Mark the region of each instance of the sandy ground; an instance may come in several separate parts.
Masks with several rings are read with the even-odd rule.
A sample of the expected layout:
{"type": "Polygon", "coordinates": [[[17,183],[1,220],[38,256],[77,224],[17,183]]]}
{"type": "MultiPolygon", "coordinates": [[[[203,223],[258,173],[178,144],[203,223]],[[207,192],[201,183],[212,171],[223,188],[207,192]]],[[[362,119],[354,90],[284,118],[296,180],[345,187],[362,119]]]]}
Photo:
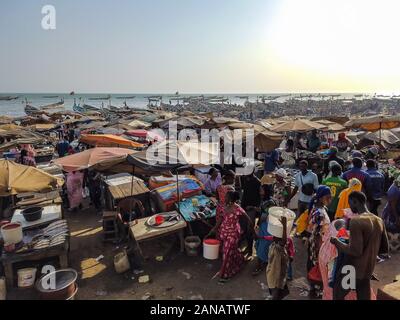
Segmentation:
{"type": "MultiPolygon", "coordinates": [[[[176,236],[143,243],[141,247],[146,259],[143,273],[150,276],[150,282],[143,284],[138,283],[138,276],[130,272],[122,275],[115,272],[113,265],[113,256],[120,250],[119,246],[102,242],[101,216],[89,210],[76,213],[67,213],[67,218],[70,224],[71,238],[70,265],[79,272],[79,290],[76,298],[80,300],[89,299],[143,299],[149,297],[153,299],[244,299],[266,299],[267,295],[265,272],[253,278],[251,272],[254,267],[254,261],[248,262],[244,269],[231,281],[222,285],[218,283],[217,279],[212,280],[213,275],[218,271],[221,260],[209,261],[204,259],[201,254],[197,257],[189,257],[184,253],[180,253],[176,236]],[[156,257],[161,255],[165,258],[162,262],[157,261],[156,257]],[[96,261],[101,254],[104,258],[96,261]]],[[[297,252],[294,263],[294,280],[289,283],[290,295],[285,299],[308,299],[306,288],[305,270],[306,260],[305,249],[300,241],[296,239],[296,248],[297,252]]],[[[394,254],[391,259],[377,265],[376,272],[380,281],[373,281],[374,289],[392,282],[396,275],[400,274],[400,254],[394,254]]],[[[8,299],[37,299],[36,292],[32,289],[13,289],[8,291],[8,299]]]]}

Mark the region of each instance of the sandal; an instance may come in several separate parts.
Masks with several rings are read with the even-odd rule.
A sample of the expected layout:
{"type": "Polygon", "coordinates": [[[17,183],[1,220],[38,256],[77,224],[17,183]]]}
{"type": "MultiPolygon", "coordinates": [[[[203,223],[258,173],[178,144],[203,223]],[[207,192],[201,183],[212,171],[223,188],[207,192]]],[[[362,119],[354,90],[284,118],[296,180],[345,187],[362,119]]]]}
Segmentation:
{"type": "Polygon", "coordinates": [[[218,283],[223,284],[228,282],[229,280],[229,278],[220,278],[218,281],[218,283]]]}

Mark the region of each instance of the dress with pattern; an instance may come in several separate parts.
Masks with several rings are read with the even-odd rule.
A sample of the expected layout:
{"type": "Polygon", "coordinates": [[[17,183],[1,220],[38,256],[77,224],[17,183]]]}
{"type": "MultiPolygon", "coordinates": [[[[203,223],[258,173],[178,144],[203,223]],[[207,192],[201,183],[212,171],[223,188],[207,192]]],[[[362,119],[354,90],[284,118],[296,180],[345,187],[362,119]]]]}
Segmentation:
{"type": "Polygon", "coordinates": [[[240,217],[245,214],[244,210],[238,205],[234,205],[234,207],[230,208],[224,207],[222,217],[222,221],[219,232],[219,236],[222,242],[222,246],[223,258],[222,265],[219,274],[221,278],[231,278],[240,271],[243,264],[245,260],[244,255],[240,252],[239,248],[239,244],[241,232],[239,221],[240,217]]]}

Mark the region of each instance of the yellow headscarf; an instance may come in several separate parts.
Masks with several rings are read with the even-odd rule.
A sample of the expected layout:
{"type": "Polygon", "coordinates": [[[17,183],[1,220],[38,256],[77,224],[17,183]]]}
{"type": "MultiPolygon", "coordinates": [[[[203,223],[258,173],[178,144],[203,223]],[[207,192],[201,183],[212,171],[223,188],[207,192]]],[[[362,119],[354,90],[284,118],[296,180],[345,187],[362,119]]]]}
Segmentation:
{"type": "Polygon", "coordinates": [[[356,178],[351,178],[349,182],[349,187],[342,191],[339,196],[339,200],[335,216],[335,219],[342,218],[344,215],[344,209],[346,209],[350,208],[349,201],[348,201],[350,193],[354,191],[356,191],[361,192],[362,188],[362,183],[356,178]]]}

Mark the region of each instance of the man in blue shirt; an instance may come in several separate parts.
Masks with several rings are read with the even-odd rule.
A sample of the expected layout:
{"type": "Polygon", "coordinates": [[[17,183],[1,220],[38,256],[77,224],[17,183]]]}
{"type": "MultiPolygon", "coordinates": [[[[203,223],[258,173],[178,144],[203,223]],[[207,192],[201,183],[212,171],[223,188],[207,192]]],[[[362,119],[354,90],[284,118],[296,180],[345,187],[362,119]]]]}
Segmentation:
{"type": "Polygon", "coordinates": [[[278,167],[280,165],[278,164],[279,158],[279,152],[275,149],[271,151],[267,151],[265,154],[264,163],[264,173],[266,174],[274,172],[278,167]]]}
{"type": "Polygon", "coordinates": [[[367,168],[366,172],[370,175],[370,183],[368,193],[369,207],[370,211],[376,215],[378,215],[378,208],[381,203],[381,200],[384,194],[385,177],[382,173],[378,171],[377,162],[371,159],[366,161],[367,168]]]}
{"type": "Polygon", "coordinates": [[[360,158],[357,157],[352,159],[353,168],[343,173],[343,174],[342,178],[346,180],[348,182],[353,178],[357,178],[362,184],[362,189],[365,194],[368,195],[369,188],[370,182],[370,177],[368,173],[362,170],[363,162],[360,158]]]}
{"type": "Polygon", "coordinates": [[[56,146],[56,149],[58,154],[60,158],[65,156],[67,154],[69,146],[68,137],[65,137],[61,140],[60,140],[56,146]]]}

